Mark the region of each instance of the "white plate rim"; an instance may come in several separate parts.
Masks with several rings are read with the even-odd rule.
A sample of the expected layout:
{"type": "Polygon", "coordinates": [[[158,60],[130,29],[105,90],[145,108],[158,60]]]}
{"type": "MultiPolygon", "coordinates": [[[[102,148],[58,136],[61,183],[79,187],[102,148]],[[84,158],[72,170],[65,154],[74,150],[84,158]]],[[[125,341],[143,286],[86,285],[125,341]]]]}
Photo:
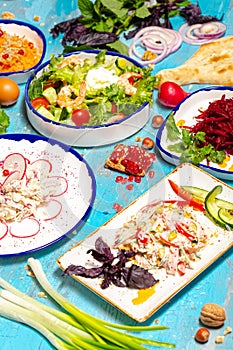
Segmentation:
{"type": "Polygon", "coordinates": [[[0,139],[11,140],[19,142],[24,140],[28,141],[32,143],[39,141],[43,141],[51,145],[57,145],[65,152],[71,153],[79,161],[84,165],[87,172],[90,178],[91,182],[90,188],[91,192],[91,195],[85,211],[73,227],[72,227],[66,232],[62,233],[55,239],[50,241],[45,244],[42,244],[30,249],[31,248],[21,250],[21,251],[10,253],[11,252],[3,253],[0,252],[0,257],[6,257],[19,256],[25,254],[32,253],[39,250],[46,248],[56,243],[66,237],[70,234],[74,232],[81,224],[81,223],[85,221],[89,215],[94,203],[96,195],[96,182],[94,174],[90,166],[84,158],[74,149],[54,139],[48,138],[42,136],[31,134],[25,134],[6,134],[0,135],[0,139]]]}

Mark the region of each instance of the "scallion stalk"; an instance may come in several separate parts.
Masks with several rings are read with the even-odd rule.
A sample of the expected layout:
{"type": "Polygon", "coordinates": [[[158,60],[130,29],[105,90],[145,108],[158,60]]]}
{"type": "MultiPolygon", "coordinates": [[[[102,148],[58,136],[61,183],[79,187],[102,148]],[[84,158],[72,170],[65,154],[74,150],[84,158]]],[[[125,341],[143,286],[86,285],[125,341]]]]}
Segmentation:
{"type": "Polygon", "coordinates": [[[175,348],[174,344],[141,338],[137,336],[129,335],[117,329],[139,332],[139,331],[158,330],[167,329],[163,326],[128,326],[120,325],[101,320],[82,311],[70,302],[54,289],[48,280],[39,261],[33,258],[29,258],[28,263],[36,279],[47,294],[62,307],[65,311],[60,311],[46,305],[26,295],[1,278],[0,279],[0,285],[3,289],[0,292],[0,315],[19,322],[24,323],[34,328],[47,338],[56,349],[69,350],[75,349],[80,350],[118,350],[122,349],[133,350],[146,350],[143,344],[155,346],[160,346],[168,348],[175,348]]]}

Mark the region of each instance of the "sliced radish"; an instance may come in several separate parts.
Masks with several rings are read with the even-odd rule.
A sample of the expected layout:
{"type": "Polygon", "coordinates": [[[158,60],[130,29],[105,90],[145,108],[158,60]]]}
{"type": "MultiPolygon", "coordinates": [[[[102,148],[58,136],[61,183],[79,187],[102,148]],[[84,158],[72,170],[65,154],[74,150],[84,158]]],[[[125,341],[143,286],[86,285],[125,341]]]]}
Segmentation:
{"type": "Polygon", "coordinates": [[[53,199],[51,200],[43,205],[43,206],[38,208],[37,211],[37,216],[46,221],[54,219],[57,217],[58,217],[62,210],[62,204],[57,200],[53,199]]]}
{"type": "Polygon", "coordinates": [[[16,180],[20,180],[21,176],[21,173],[17,170],[18,171],[14,171],[7,176],[2,184],[2,188],[3,188],[13,181],[16,180]]]}
{"type": "Polygon", "coordinates": [[[19,173],[19,179],[22,179],[24,176],[26,172],[27,162],[25,158],[22,154],[18,153],[11,153],[13,154],[9,154],[5,159],[3,163],[3,167],[4,171],[6,169],[11,173],[17,170],[19,173]]]}
{"type": "Polygon", "coordinates": [[[11,223],[9,231],[12,236],[18,238],[28,238],[36,235],[40,230],[40,224],[38,220],[32,217],[30,217],[22,220],[21,222],[17,222],[11,223]]]}
{"type": "Polygon", "coordinates": [[[57,197],[60,196],[66,192],[68,188],[68,182],[64,177],[60,176],[51,176],[46,179],[46,187],[48,187],[52,188],[52,194],[49,196],[53,197],[57,197]]]}
{"type": "Polygon", "coordinates": [[[0,240],[4,238],[6,235],[8,231],[8,227],[7,224],[1,221],[0,222],[0,240]]]}
{"type": "Polygon", "coordinates": [[[40,178],[42,174],[43,177],[47,177],[48,175],[52,170],[52,166],[51,162],[45,159],[38,159],[30,164],[30,170],[31,170],[40,178]]]}

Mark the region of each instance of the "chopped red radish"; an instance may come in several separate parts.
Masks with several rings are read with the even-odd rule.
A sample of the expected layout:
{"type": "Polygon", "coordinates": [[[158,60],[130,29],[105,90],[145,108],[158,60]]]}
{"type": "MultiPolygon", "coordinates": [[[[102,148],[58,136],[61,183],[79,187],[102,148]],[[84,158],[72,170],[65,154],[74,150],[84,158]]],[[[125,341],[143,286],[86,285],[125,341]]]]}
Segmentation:
{"type": "Polygon", "coordinates": [[[45,159],[38,159],[30,164],[30,168],[39,178],[41,173],[43,176],[44,177],[48,176],[48,175],[52,170],[52,166],[51,162],[45,159]]]}
{"type": "Polygon", "coordinates": [[[32,217],[31,217],[23,219],[21,222],[15,222],[11,223],[9,231],[12,236],[18,238],[27,238],[37,235],[40,230],[40,224],[38,220],[32,217]]]}
{"type": "Polygon", "coordinates": [[[14,171],[7,176],[2,184],[2,188],[3,188],[13,181],[16,180],[20,180],[20,175],[21,175],[19,171],[17,170],[18,171],[14,171]]]}
{"type": "Polygon", "coordinates": [[[62,207],[62,203],[57,200],[53,199],[48,202],[43,204],[43,206],[38,208],[37,211],[37,216],[46,221],[54,219],[61,213],[62,207]]]}
{"type": "Polygon", "coordinates": [[[3,164],[3,168],[4,170],[8,170],[11,173],[17,170],[19,173],[19,179],[22,179],[24,176],[26,171],[27,163],[27,162],[25,158],[22,154],[18,153],[11,153],[13,154],[9,154],[5,159],[3,164]]]}
{"type": "Polygon", "coordinates": [[[4,238],[6,235],[8,231],[8,227],[5,222],[0,221],[0,240],[4,238]]]}
{"type": "Polygon", "coordinates": [[[51,193],[51,197],[56,197],[60,196],[66,192],[68,188],[68,182],[64,177],[60,176],[51,176],[46,179],[46,185],[49,186],[47,187],[52,186],[54,190],[53,193],[52,195],[51,193]]]}

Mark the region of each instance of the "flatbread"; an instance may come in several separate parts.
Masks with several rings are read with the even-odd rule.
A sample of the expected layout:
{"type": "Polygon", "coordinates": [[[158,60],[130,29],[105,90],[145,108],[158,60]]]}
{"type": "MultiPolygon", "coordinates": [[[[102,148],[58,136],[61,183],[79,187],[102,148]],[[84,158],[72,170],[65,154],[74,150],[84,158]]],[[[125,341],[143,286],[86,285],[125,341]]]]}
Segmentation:
{"type": "Polygon", "coordinates": [[[160,79],[157,88],[165,81],[171,81],[181,85],[185,85],[193,83],[229,86],[233,85],[233,36],[226,36],[211,42],[201,45],[195,53],[185,62],[181,65],[171,69],[165,69],[158,72],[155,76],[160,79]]]}

